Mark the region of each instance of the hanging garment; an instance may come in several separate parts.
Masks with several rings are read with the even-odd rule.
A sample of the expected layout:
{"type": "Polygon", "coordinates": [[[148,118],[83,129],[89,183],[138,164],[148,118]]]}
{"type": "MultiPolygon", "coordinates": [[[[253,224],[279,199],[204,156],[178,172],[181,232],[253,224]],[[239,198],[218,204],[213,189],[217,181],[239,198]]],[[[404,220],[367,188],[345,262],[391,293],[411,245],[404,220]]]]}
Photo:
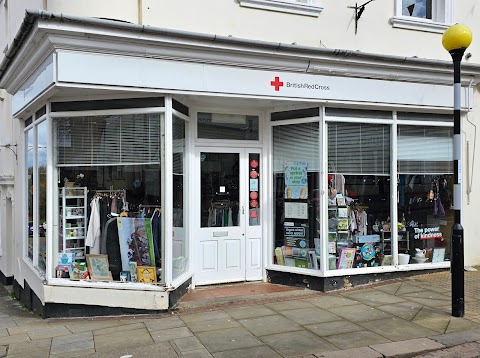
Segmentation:
{"type": "Polygon", "coordinates": [[[155,210],[152,217],[151,216],[152,231],[154,247],[154,255],[156,259],[158,262],[161,258],[161,217],[160,210],[155,210]]]}
{"type": "Polygon", "coordinates": [[[113,280],[119,280],[120,272],[122,270],[122,266],[120,248],[119,235],[118,231],[117,218],[110,218],[107,222],[103,230],[103,233],[100,253],[108,255],[109,269],[112,273],[113,280]]]}
{"type": "Polygon", "coordinates": [[[94,198],[90,203],[91,211],[90,220],[88,226],[87,236],[85,245],[90,247],[90,254],[99,254],[100,252],[101,238],[100,240],[101,234],[100,215],[99,202],[98,198],[94,198]]]}

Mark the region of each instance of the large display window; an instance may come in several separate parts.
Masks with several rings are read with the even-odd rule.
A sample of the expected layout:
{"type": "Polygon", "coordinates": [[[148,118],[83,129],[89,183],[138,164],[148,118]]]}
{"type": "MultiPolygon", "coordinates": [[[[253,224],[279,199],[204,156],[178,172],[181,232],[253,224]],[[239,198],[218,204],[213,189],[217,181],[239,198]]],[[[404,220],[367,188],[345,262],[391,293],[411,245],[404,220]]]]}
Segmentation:
{"type": "MultiPolygon", "coordinates": [[[[153,283],[164,283],[164,224],[162,188],[165,157],[164,139],[165,133],[164,114],[160,113],[114,115],[66,116],[53,118],[54,158],[57,182],[55,206],[56,210],[54,225],[54,251],[58,255],[53,260],[55,277],[68,277],[73,280],[84,279],[107,281],[123,281],[153,283]]],[[[174,198],[181,201],[182,186],[174,198]]],[[[178,187],[180,181],[174,180],[178,187]]]]}
{"type": "Polygon", "coordinates": [[[399,220],[398,233],[398,252],[400,264],[438,263],[449,260],[450,254],[450,236],[454,220],[453,199],[453,173],[452,148],[453,127],[400,125],[397,130],[398,136],[398,216],[399,220]]]}
{"type": "Polygon", "coordinates": [[[391,163],[390,146],[390,136],[391,126],[383,124],[328,122],[327,127],[328,155],[328,201],[327,210],[328,214],[327,231],[328,270],[373,267],[390,264],[391,253],[387,244],[392,239],[389,234],[392,225],[390,211],[391,200],[390,189],[390,167],[391,163]]]}

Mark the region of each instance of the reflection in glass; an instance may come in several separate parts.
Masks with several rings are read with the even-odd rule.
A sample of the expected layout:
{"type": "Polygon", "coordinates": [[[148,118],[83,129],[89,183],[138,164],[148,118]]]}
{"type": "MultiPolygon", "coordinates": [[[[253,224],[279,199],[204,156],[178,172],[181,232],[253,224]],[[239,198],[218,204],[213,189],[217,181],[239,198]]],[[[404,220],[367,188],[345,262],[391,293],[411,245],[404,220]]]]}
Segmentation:
{"type": "Polygon", "coordinates": [[[47,132],[48,126],[46,121],[44,121],[37,126],[37,145],[38,189],[38,229],[39,251],[38,263],[40,269],[45,270],[46,266],[46,224],[47,220],[46,215],[47,215],[46,204],[47,180],[47,132]]]}
{"type": "Polygon", "coordinates": [[[213,139],[248,140],[259,140],[259,116],[254,116],[235,114],[207,113],[200,112],[197,114],[198,134],[198,138],[213,139]]]}
{"type": "Polygon", "coordinates": [[[33,206],[34,178],[34,132],[33,128],[28,130],[26,135],[27,143],[27,151],[26,155],[27,169],[26,176],[27,174],[27,218],[28,222],[27,227],[28,227],[27,236],[28,237],[27,244],[28,257],[33,260],[33,243],[34,237],[36,230],[34,230],[34,210],[33,206]]]}
{"type": "Polygon", "coordinates": [[[184,220],[184,194],[185,168],[186,146],[185,142],[186,134],[186,122],[178,117],[173,116],[173,203],[173,252],[172,259],[173,271],[172,275],[174,279],[184,272],[185,272],[188,266],[188,244],[186,240],[184,220]]]}
{"type": "Polygon", "coordinates": [[[239,226],[239,153],[218,153],[200,152],[201,170],[201,227],[218,227],[239,226]]]}

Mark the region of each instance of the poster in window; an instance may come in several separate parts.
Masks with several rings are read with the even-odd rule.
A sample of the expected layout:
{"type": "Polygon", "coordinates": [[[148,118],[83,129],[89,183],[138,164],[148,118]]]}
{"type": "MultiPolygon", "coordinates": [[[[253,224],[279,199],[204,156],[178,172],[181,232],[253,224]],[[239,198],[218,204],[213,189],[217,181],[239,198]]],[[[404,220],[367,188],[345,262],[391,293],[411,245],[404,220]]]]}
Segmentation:
{"type": "Polygon", "coordinates": [[[340,250],[338,263],[337,265],[337,269],[345,269],[352,268],[355,256],[355,248],[343,248],[340,250]]]}
{"type": "Polygon", "coordinates": [[[150,218],[134,218],[122,217],[117,219],[122,265],[122,271],[130,271],[130,262],[135,262],[139,266],[154,266],[155,264],[154,250],[152,228],[150,218]]]}
{"type": "Polygon", "coordinates": [[[307,199],[308,197],[307,167],[307,162],[292,162],[287,164],[285,170],[285,191],[284,195],[285,199],[307,199]]]}

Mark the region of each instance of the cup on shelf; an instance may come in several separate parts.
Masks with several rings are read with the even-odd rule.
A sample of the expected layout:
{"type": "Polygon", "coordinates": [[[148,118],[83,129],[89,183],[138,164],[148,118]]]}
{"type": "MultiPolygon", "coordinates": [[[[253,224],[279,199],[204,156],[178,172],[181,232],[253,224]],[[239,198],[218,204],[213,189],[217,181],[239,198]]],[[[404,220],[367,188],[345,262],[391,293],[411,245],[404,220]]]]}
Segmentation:
{"type": "Polygon", "coordinates": [[[401,265],[405,265],[409,264],[410,259],[410,255],[408,254],[399,253],[398,256],[398,263],[401,265]]]}

